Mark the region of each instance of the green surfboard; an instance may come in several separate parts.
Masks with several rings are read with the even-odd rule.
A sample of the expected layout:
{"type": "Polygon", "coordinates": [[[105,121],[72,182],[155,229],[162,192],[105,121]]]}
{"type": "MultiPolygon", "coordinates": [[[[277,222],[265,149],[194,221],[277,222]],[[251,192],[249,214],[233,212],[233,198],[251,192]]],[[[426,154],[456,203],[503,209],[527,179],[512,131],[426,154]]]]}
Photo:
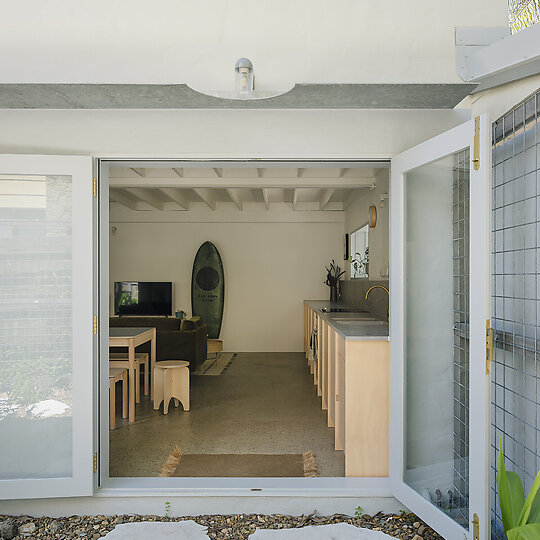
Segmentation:
{"type": "Polygon", "coordinates": [[[207,241],[202,244],[198,250],[193,265],[191,289],[192,309],[192,315],[201,317],[202,321],[208,325],[208,339],[219,339],[224,307],[224,293],[225,295],[223,265],[219,252],[211,242],[207,241]]]}

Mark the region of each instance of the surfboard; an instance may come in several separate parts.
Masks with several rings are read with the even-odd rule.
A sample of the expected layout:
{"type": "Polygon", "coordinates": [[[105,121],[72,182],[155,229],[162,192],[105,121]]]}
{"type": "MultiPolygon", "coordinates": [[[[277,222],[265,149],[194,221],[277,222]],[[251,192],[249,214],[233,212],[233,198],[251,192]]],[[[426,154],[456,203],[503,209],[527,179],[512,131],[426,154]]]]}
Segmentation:
{"type": "Polygon", "coordinates": [[[193,264],[191,290],[192,312],[193,316],[199,316],[208,327],[208,339],[219,339],[223,315],[225,294],[223,264],[217,248],[211,242],[207,241],[202,244],[198,250],[193,264]]]}

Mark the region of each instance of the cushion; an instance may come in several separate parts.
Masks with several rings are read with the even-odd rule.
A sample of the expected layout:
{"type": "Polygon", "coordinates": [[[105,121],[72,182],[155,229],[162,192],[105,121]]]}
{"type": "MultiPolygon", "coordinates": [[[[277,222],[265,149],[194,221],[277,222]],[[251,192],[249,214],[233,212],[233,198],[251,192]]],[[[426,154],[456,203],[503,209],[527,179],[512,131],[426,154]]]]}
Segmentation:
{"type": "Polygon", "coordinates": [[[187,319],[182,319],[181,322],[180,326],[180,330],[185,331],[190,330],[194,330],[196,327],[195,321],[194,321],[187,319]]]}

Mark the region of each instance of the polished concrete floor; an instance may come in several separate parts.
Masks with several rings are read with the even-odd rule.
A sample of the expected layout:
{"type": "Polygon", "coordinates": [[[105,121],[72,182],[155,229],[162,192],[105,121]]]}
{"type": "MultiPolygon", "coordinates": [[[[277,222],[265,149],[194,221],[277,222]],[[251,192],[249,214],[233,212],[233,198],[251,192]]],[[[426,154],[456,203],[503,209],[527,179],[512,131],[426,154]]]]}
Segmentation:
{"type": "MultiPolygon", "coordinates": [[[[303,353],[239,353],[221,376],[191,376],[191,411],[185,412],[180,408],[169,407],[169,415],[163,415],[162,410],[154,411],[148,398],[143,398],[136,410],[136,421],[131,424],[117,416],[117,429],[110,432],[110,476],[157,476],[158,471],[176,445],[186,454],[244,454],[257,453],[272,454],[314,452],[317,462],[319,476],[334,477],[344,476],[344,452],[334,450],[334,430],[327,427],[326,412],[321,410],[321,400],[317,395],[303,353]]],[[[122,393],[118,385],[117,399],[122,393]]],[[[119,400],[116,411],[121,411],[119,400]]]]}

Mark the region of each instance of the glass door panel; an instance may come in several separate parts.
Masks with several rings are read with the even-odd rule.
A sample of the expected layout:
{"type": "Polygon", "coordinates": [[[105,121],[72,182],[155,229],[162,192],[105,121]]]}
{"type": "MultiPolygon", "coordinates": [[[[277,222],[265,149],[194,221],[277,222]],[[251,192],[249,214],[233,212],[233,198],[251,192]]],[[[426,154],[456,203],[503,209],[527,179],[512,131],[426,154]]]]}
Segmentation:
{"type": "Polygon", "coordinates": [[[0,498],[46,497],[91,494],[92,490],[92,309],[92,219],[91,158],[22,156],[0,156],[0,498]]]}
{"type": "Polygon", "coordinates": [[[468,478],[469,458],[468,454],[469,400],[469,252],[469,153],[467,149],[413,170],[405,175],[406,213],[406,313],[407,321],[405,375],[405,431],[406,435],[404,481],[416,492],[466,527],[468,519],[468,478]]]}
{"type": "Polygon", "coordinates": [[[391,172],[390,331],[391,389],[390,416],[390,475],[394,495],[447,539],[477,538],[485,540],[489,539],[489,375],[486,370],[486,321],[489,317],[489,218],[490,127],[486,116],[480,116],[392,158],[391,172]]]}
{"type": "Polygon", "coordinates": [[[0,456],[0,479],[55,478],[72,476],[72,364],[73,336],[71,324],[72,315],[72,252],[71,248],[72,212],[72,177],[44,175],[0,175],[0,212],[3,232],[0,247],[0,456]],[[39,451],[35,450],[39,440],[39,451]]]}

